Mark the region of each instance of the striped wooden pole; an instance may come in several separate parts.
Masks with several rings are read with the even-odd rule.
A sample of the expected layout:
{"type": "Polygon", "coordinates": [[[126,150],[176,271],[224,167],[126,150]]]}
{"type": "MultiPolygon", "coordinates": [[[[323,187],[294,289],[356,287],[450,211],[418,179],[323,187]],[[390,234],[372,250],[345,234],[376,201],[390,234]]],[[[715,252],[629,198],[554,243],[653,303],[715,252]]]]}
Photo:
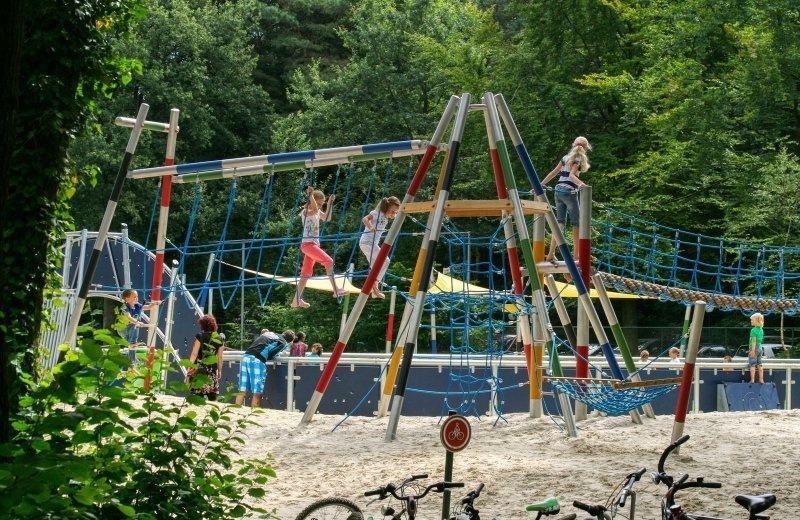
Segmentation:
{"type": "MultiPolygon", "coordinates": [[[[426,254],[420,279],[426,281],[431,278],[437,245],[445,213],[445,205],[449,197],[449,192],[454,177],[456,164],[470,103],[470,97],[469,93],[463,93],[460,99],[449,144],[449,154],[441,191],[439,193],[433,213],[434,217],[430,232],[426,254]]],[[[421,285],[417,293],[413,310],[409,323],[410,327],[404,349],[403,358],[393,396],[385,440],[390,441],[394,439],[402,410],[412,360],[417,342],[419,327],[428,288],[421,285]]]]}
{"type": "Polygon", "coordinates": [[[138,179],[165,176],[175,176],[174,182],[183,183],[213,180],[232,177],[241,177],[281,171],[316,168],[329,165],[380,160],[426,154],[430,144],[420,140],[402,141],[283,153],[191,163],[133,170],[128,173],[128,177],[138,179]]]}
{"type": "MultiPolygon", "coordinates": [[[[336,342],[328,362],[325,366],[300,423],[305,425],[311,421],[332,378],[341,356],[369,297],[370,292],[379,275],[391,249],[399,234],[406,215],[402,205],[391,226],[365,281],[345,325],[344,330],[336,342]]],[[[457,96],[452,96],[427,147],[407,190],[402,204],[413,202],[436,153],[438,152],[442,137],[453,115],[458,100],[457,96]]]]}
{"type": "MultiPolygon", "coordinates": [[[[144,104],[140,105],[138,114],[127,144],[125,152],[113,185],[89,261],[82,276],[82,280],[73,311],[67,328],[65,342],[73,347],[76,339],[78,325],[101,254],[106,243],[109,230],[124,183],[127,171],[137,146],[150,105],[144,104]]],[[[64,353],[62,352],[59,357],[59,361],[63,361],[64,353]]]]}
{"type": "Polygon", "coordinates": [[[680,357],[685,357],[686,348],[687,344],[687,334],[689,330],[690,320],[691,322],[692,305],[686,305],[685,311],[685,315],[683,324],[681,337],[680,344],[680,357]]]}
{"type": "MultiPolygon", "coordinates": [[[[506,249],[512,281],[513,294],[517,297],[519,312],[518,319],[521,332],[530,385],[529,414],[533,417],[540,417],[542,413],[541,391],[542,383],[541,374],[536,363],[537,357],[533,351],[534,343],[531,334],[531,326],[528,315],[525,311],[524,288],[517,244],[512,221],[507,211],[502,211],[503,226],[506,249]]],[[[509,199],[508,190],[503,169],[503,165],[497,145],[502,139],[498,134],[499,128],[494,121],[488,108],[493,100],[490,94],[486,94],[483,99],[485,107],[484,116],[494,180],[498,199],[509,199]]],[[[540,350],[538,359],[541,360],[542,340],[536,345],[540,350]]]]}
{"type": "MultiPolygon", "coordinates": [[[[624,334],[602,280],[599,274],[596,273],[592,275],[592,280],[600,301],[613,335],[623,357],[627,371],[631,374],[630,380],[636,382],[641,381],[641,377],[636,373],[637,369],[631,351],[624,334]]],[[[645,403],[642,407],[647,417],[652,418],[656,418],[651,404],[645,403]]]]}
{"type": "Polygon", "coordinates": [[[702,301],[696,301],[694,305],[694,310],[688,342],[686,358],[683,369],[682,380],[676,406],[671,441],[674,442],[683,435],[695,369],[698,348],[702,332],[706,303],[702,301]]]}
{"type": "MultiPolygon", "coordinates": [[[[602,327],[597,313],[592,304],[587,287],[582,278],[564,237],[555,219],[553,211],[545,213],[548,226],[551,230],[552,236],[566,265],[575,285],[580,303],[586,312],[592,327],[597,334],[602,334],[602,327]]],[[[549,204],[545,193],[529,155],[502,95],[498,94],[495,98],[499,112],[515,148],[517,155],[536,194],[537,200],[549,204]]],[[[601,341],[602,348],[613,377],[617,379],[623,379],[623,376],[610,344],[601,341]]]]}
{"type": "MultiPolygon", "coordinates": [[[[411,316],[413,308],[411,304],[407,303],[404,307],[398,331],[398,335],[394,350],[390,359],[386,378],[384,382],[382,399],[377,417],[383,417],[387,414],[395,384],[400,362],[403,356],[404,345],[407,337],[409,320],[411,316]]],[[[410,302],[414,301],[419,288],[421,275],[433,218],[433,213],[429,213],[425,226],[425,230],[410,284],[407,301],[410,302]]],[[[444,159],[439,174],[436,187],[432,198],[437,198],[443,184],[445,171],[448,160],[449,153],[446,149],[444,159]]]]}
{"type": "MultiPolygon", "coordinates": [[[[171,198],[172,176],[163,176],[161,180],[160,193],[160,204],[156,237],[154,266],[151,290],[151,300],[160,302],[162,286],[164,265],[164,252],[166,244],[166,235],[171,198]]],[[[178,122],[180,111],[174,108],[170,112],[169,122],[166,126],[167,140],[164,166],[170,166],[174,164],[177,136],[179,131],[178,122]]],[[[147,363],[148,369],[152,370],[155,351],[155,334],[158,323],[159,305],[153,305],[150,310],[147,338],[148,352],[148,359],[147,363]]],[[[144,382],[146,390],[150,388],[150,372],[148,371],[144,382]]],[[[171,344],[171,338],[164,336],[164,348],[171,344]]]]}

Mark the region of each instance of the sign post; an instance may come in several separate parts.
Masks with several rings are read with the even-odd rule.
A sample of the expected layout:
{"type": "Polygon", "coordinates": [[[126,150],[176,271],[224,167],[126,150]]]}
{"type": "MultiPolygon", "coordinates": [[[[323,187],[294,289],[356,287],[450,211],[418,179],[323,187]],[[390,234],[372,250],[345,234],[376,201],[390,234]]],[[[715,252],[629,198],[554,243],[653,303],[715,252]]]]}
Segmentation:
{"type": "MultiPolygon", "coordinates": [[[[464,449],[469,443],[471,436],[471,427],[469,422],[464,416],[455,414],[457,413],[451,410],[447,419],[444,420],[440,432],[440,440],[446,451],[444,481],[448,482],[452,482],[453,454],[464,449]]],[[[450,490],[446,489],[443,493],[443,497],[442,518],[446,520],[449,516],[450,504],[450,490]]]]}

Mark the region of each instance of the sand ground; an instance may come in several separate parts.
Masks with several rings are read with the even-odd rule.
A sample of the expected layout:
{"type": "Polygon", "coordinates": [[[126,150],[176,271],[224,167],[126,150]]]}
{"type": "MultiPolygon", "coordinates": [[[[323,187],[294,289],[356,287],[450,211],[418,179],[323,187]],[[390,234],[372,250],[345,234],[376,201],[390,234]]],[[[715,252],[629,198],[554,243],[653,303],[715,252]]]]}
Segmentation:
{"type": "MultiPolygon", "coordinates": [[[[628,417],[592,417],[579,423],[579,437],[571,439],[548,418],[532,419],[525,414],[510,414],[496,424],[493,418],[469,418],[473,434],[468,448],[454,455],[453,480],[466,483],[465,492],[483,481],[486,487],[476,504],[484,518],[533,519],[535,515],[523,511],[527,503],[555,495],[562,503],[562,513],[577,512],[571,505],[575,499],[588,503],[604,503],[613,489],[628,473],[642,467],[654,472],[661,451],[669,442],[673,426],[672,415],[643,420],[644,424],[634,425],[628,417]]],[[[265,459],[269,453],[278,476],[266,485],[267,497],[262,505],[275,510],[280,519],[291,520],[310,502],[326,496],[342,496],[356,501],[366,512],[380,519],[380,502],[368,506],[362,492],[416,473],[429,473],[428,484],[443,479],[446,452],[440,443],[439,417],[401,417],[395,441],[384,441],[388,418],[351,417],[334,430],[343,417],[317,415],[311,423],[300,427],[302,414],[266,409],[245,432],[249,440],[240,453],[244,458],[265,459]]],[[[745,510],[732,500],[736,494],[776,493],[779,502],[772,509],[773,519],[800,519],[800,410],[776,411],[689,414],[684,429],[692,438],[666,462],[669,474],[687,473],[723,483],[722,489],[684,492],[681,502],[691,511],[731,518],[746,518],[745,510]]],[[[660,519],[660,499],[665,489],[644,477],[638,486],[637,519],[660,519]]],[[[441,512],[441,497],[435,494],[421,502],[419,518],[436,519],[441,512]]],[[[462,495],[461,490],[454,490],[454,500],[462,495]]]]}

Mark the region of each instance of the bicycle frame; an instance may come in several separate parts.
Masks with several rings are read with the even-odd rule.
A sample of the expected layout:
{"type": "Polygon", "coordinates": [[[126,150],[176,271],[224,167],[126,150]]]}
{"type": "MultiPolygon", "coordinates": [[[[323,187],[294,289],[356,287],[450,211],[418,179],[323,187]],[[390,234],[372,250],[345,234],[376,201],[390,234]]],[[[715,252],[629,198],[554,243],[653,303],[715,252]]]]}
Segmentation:
{"type": "MultiPolygon", "coordinates": [[[[684,474],[676,480],[664,471],[665,461],[671,452],[689,439],[689,435],[684,435],[668,446],[661,455],[658,464],[658,472],[651,475],[655,484],[664,483],[668,489],[662,500],[662,520],[726,520],[721,518],[702,515],[695,515],[685,512],[681,506],[675,503],[675,496],[678,491],[690,488],[721,488],[721,483],[715,482],[707,482],[702,476],[690,481],[688,474],[684,474]]],[[[769,520],[772,516],[758,514],[775,504],[775,496],[770,494],[753,497],[738,494],[735,500],[749,511],[748,520],[769,520]]]]}

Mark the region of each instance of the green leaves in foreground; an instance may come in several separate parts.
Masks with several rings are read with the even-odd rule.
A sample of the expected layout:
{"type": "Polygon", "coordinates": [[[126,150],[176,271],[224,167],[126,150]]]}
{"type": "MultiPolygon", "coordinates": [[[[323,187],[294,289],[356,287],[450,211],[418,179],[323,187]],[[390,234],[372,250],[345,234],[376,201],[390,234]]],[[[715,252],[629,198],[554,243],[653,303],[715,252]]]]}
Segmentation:
{"type": "MultiPolygon", "coordinates": [[[[36,384],[29,381],[30,393],[19,402],[20,412],[10,421],[15,435],[10,443],[0,445],[0,511],[12,518],[238,518],[256,513],[268,518],[266,510],[252,505],[264,497],[263,484],[276,473],[267,463],[242,461],[234,448],[243,442],[243,428],[252,421],[239,407],[159,396],[143,388],[145,375],[151,374],[153,389],[161,386],[159,366],[151,372],[143,364],[131,369],[127,357],[119,352],[124,343],[115,333],[85,330],[80,350],[67,352],[65,361],[54,368],[48,381],[36,384]]],[[[155,358],[160,360],[163,353],[157,350],[155,358]]]]}

